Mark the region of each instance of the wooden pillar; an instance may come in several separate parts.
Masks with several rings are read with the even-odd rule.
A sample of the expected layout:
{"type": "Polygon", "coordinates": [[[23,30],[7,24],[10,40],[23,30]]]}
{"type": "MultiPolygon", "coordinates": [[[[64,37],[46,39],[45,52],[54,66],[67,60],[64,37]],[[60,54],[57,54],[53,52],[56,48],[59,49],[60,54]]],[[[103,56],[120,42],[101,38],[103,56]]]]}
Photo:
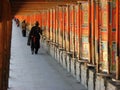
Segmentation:
{"type": "MultiPolygon", "coordinates": [[[[47,29],[46,31],[47,25],[47,9],[45,12],[45,29],[44,33],[45,31],[44,35],[44,39],[46,39],[47,33],[47,29]]],[[[39,17],[40,19],[40,15],[38,13],[39,17]]]]}
{"type": "Polygon", "coordinates": [[[63,44],[63,17],[62,19],[63,13],[62,6],[57,7],[59,8],[59,24],[58,22],[59,26],[59,47],[62,48],[63,44]]]}
{"type": "Polygon", "coordinates": [[[9,69],[10,51],[10,47],[11,33],[11,16],[10,9],[11,11],[10,7],[10,3],[6,0],[2,0],[0,3],[0,90],[7,90],[8,86],[9,69]]]}
{"type": "Polygon", "coordinates": [[[50,9],[50,27],[51,39],[50,39],[53,43],[53,35],[54,37],[53,33],[54,35],[53,30],[53,21],[54,23],[53,18],[53,9],[50,9]]]}
{"type": "MultiPolygon", "coordinates": [[[[70,50],[73,54],[74,52],[75,48],[74,45],[75,47],[75,43],[74,40],[75,42],[74,38],[75,36],[74,32],[75,34],[74,29],[75,31],[74,24],[74,5],[70,5],[70,9],[69,7],[70,11],[70,14],[69,12],[70,16],[70,50]]],[[[74,58],[74,53],[73,56],[74,58]]]]}
{"type": "Polygon", "coordinates": [[[100,14],[100,21],[99,22],[101,26],[100,27],[100,33],[99,31],[100,37],[99,38],[100,42],[99,40],[100,46],[99,45],[100,48],[100,56],[101,70],[103,72],[107,72],[105,73],[109,74],[109,66],[108,62],[109,64],[108,57],[108,38],[109,34],[108,36],[109,28],[109,5],[108,0],[100,0],[100,8],[99,12],[100,10],[99,16],[100,14]]]}
{"type": "MultiPolygon", "coordinates": [[[[41,17],[42,19],[41,13],[40,11],[38,15],[39,26],[41,27],[42,26],[41,17]]],[[[47,18],[46,21],[47,23],[47,18]]],[[[46,12],[47,12],[47,11],[46,10],[46,12]]],[[[30,17],[30,16],[29,15],[29,17],[30,17]]],[[[47,32],[46,31],[46,33],[47,33],[47,32]]]]}
{"type": "Polygon", "coordinates": [[[6,41],[7,37],[7,30],[6,32],[7,28],[6,29],[7,25],[7,22],[6,24],[7,20],[7,16],[6,18],[7,14],[6,9],[7,9],[7,5],[6,1],[3,1],[3,7],[2,18],[3,19],[2,22],[2,24],[3,35],[2,39],[4,40],[3,43],[4,47],[3,45],[3,53],[2,51],[3,55],[3,61],[2,65],[3,63],[2,70],[2,76],[3,74],[2,79],[2,86],[3,90],[6,88],[6,77],[7,71],[6,73],[7,59],[7,39],[6,41]],[[6,56],[5,57],[5,55],[6,55],[6,56]]]}
{"type": "Polygon", "coordinates": [[[68,52],[70,52],[70,5],[67,6],[67,11],[68,23],[68,43],[69,49],[68,47],[68,52]]]}
{"type": "Polygon", "coordinates": [[[52,9],[50,9],[49,12],[49,26],[50,36],[50,40],[51,42],[53,38],[53,34],[52,31],[53,33],[53,29],[52,22],[53,22],[52,19],[52,9]]]}
{"type": "Polygon", "coordinates": [[[60,46],[61,39],[60,36],[60,11],[61,13],[60,8],[58,5],[58,45],[60,46]]]}
{"type": "Polygon", "coordinates": [[[82,29],[82,25],[81,22],[82,24],[82,19],[81,14],[82,16],[81,7],[82,7],[80,1],[79,4],[79,39],[78,37],[79,43],[79,48],[78,52],[79,50],[78,55],[78,60],[82,59],[81,58],[82,45],[81,41],[82,43],[81,39],[82,41],[81,36],[82,32],[81,34],[82,29]]]}
{"type": "Polygon", "coordinates": [[[4,48],[4,44],[3,41],[4,43],[3,36],[3,30],[2,19],[3,21],[2,15],[3,11],[2,13],[3,9],[3,4],[6,4],[2,2],[4,1],[2,0],[0,2],[0,90],[3,90],[2,86],[3,82],[3,75],[2,77],[3,69],[3,58],[4,54],[3,53],[4,49],[3,46],[4,48]]]}
{"type": "MultiPolygon", "coordinates": [[[[4,46],[3,49],[4,49],[3,54],[3,90],[6,90],[8,86],[8,52],[7,48],[8,50],[7,45],[7,37],[8,39],[7,32],[7,17],[9,9],[8,8],[8,2],[5,0],[3,3],[3,10],[4,12],[2,14],[3,22],[2,20],[3,30],[2,28],[3,31],[3,35],[5,35],[1,38],[5,41],[3,41],[4,46]]],[[[9,30],[9,29],[8,28],[8,30],[9,30]]]]}
{"type": "Polygon", "coordinates": [[[63,26],[63,32],[64,30],[63,39],[63,44],[64,42],[63,47],[66,52],[66,33],[67,35],[66,30],[66,6],[64,6],[63,9],[63,15],[64,19],[63,23],[64,21],[63,26]]]}
{"type": "Polygon", "coordinates": [[[50,12],[51,11],[47,10],[47,29],[46,27],[47,33],[47,40],[50,40],[50,12]]]}
{"type": "MultiPolygon", "coordinates": [[[[45,17],[42,17],[42,24],[43,22],[42,26],[43,34],[42,32],[42,37],[46,38],[43,36],[46,36],[47,26],[47,11],[45,10],[41,11],[43,12],[43,16],[45,17]]],[[[36,13],[38,14],[36,16],[39,18],[37,20],[41,18],[40,13],[36,13]]]]}
{"type": "Polygon", "coordinates": [[[80,49],[79,44],[80,43],[79,40],[80,42],[79,37],[79,31],[80,27],[79,29],[80,23],[79,24],[80,20],[79,17],[80,19],[79,13],[80,15],[79,11],[80,7],[79,1],[77,5],[75,5],[75,31],[74,29],[75,33],[75,48],[74,46],[75,50],[75,57],[77,57],[78,59],[79,55],[79,47],[80,49]]]}
{"type": "Polygon", "coordinates": [[[107,59],[108,65],[107,64],[108,67],[108,72],[106,73],[110,74],[110,58],[109,60],[110,54],[110,32],[111,34],[110,27],[110,0],[108,0],[107,3],[107,30],[108,38],[107,36],[108,44],[108,52],[107,50],[108,54],[108,61],[107,59]]]}
{"type": "Polygon", "coordinates": [[[64,36],[64,7],[65,6],[61,5],[59,7],[59,13],[60,17],[59,15],[60,19],[59,17],[60,23],[60,28],[59,26],[60,30],[59,28],[60,32],[59,34],[60,36],[60,46],[61,50],[63,50],[64,44],[64,38],[63,40],[64,36]]]}
{"type": "Polygon", "coordinates": [[[55,38],[56,40],[55,35],[56,34],[55,32],[56,24],[56,20],[55,22],[56,14],[55,16],[56,12],[55,14],[55,9],[53,9],[53,41],[55,44],[55,38]]]}
{"type": "Polygon", "coordinates": [[[12,28],[12,20],[11,11],[11,7],[10,3],[8,3],[8,7],[9,9],[7,19],[7,53],[8,51],[7,56],[8,54],[7,61],[8,59],[7,66],[7,73],[8,73],[6,78],[7,80],[6,84],[7,82],[7,88],[9,84],[9,74],[10,66],[10,62],[11,48],[11,42],[12,28]]]}
{"type": "Polygon", "coordinates": [[[116,63],[116,79],[119,80],[120,80],[120,0],[116,0],[116,36],[117,50],[116,63]]]}
{"type": "Polygon", "coordinates": [[[65,47],[67,48],[65,48],[68,53],[69,51],[69,47],[70,49],[69,44],[69,39],[70,41],[69,36],[70,38],[69,33],[69,7],[70,6],[66,5],[65,10],[65,47]]]}
{"type": "MultiPolygon", "coordinates": [[[[91,25],[90,29],[91,27],[90,33],[91,31],[90,35],[91,33],[91,46],[90,44],[91,48],[90,53],[91,58],[90,62],[91,64],[95,64],[96,62],[95,61],[95,57],[94,59],[95,55],[95,1],[93,0],[91,0],[91,25]]],[[[90,14],[90,13],[89,12],[89,14],[90,14]]]]}
{"type": "Polygon", "coordinates": [[[110,31],[108,32],[110,32],[109,36],[110,44],[109,48],[110,48],[109,53],[110,57],[109,55],[110,60],[109,58],[110,62],[110,72],[115,74],[116,72],[116,56],[117,52],[116,43],[116,3],[115,5],[116,1],[115,0],[114,1],[110,1],[110,31]]]}
{"type": "Polygon", "coordinates": [[[65,7],[67,6],[63,6],[63,49],[66,50],[66,45],[65,34],[66,36],[65,31],[66,33],[65,29],[66,31],[65,26],[65,22],[66,24],[65,20],[66,16],[65,18],[66,13],[65,12],[65,7]]]}
{"type": "Polygon", "coordinates": [[[67,27],[66,25],[67,29],[67,33],[68,31],[67,36],[68,37],[67,39],[68,45],[67,43],[68,49],[67,49],[69,53],[70,51],[70,22],[69,24],[70,20],[70,16],[69,7],[71,6],[67,5],[66,11],[66,15],[67,19],[66,21],[67,23],[67,27]]]}
{"type": "Polygon", "coordinates": [[[89,40],[90,36],[89,38],[89,31],[90,33],[89,29],[90,31],[89,24],[89,6],[88,2],[84,1],[86,2],[81,2],[81,9],[80,14],[81,12],[80,19],[81,17],[80,24],[80,28],[81,38],[80,36],[81,40],[81,44],[80,42],[81,46],[80,49],[82,50],[80,51],[81,55],[80,58],[81,56],[81,60],[86,61],[84,62],[89,61],[90,62],[89,58],[90,54],[89,52],[90,52],[89,48],[90,48],[89,44],[90,46],[89,40]]]}
{"type": "Polygon", "coordinates": [[[96,0],[96,22],[94,23],[96,23],[95,27],[96,25],[95,30],[96,28],[95,33],[95,51],[97,52],[95,52],[96,66],[96,72],[99,73],[99,0],[96,0]]]}
{"type": "Polygon", "coordinates": [[[72,28],[73,38],[72,36],[73,40],[72,42],[73,46],[73,58],[75,58],[75,5],[73,5],[73,17],[72,18],[73,22],[72,20],[73,24],[72,28]]]}
{"type": "MultiPolygon", "coordinates": [[[[92,44],[91,40],[92,42],[91,36],[92,38],[91,27],[91,13],[94,13],[90,11],[92,11],[91,8],[91,0],[88,0],[89,7],[87,8],[89,8],[88,11],[88,15],[89,15],[88,19],[89,25],[88,23],[89,31],[89,51],[90,55],[89,58],[89,62],[92,63],[92,44]]],[[[93,8],[92,7],[92,9],[93,9],[93,8]]],[[[93,16],[92,17],[93,19],[93,16]]]]}
{"type": "Polygon", "coordinates": [[[58,41],[58,8],[56,6],[55,11],[55,42],[57,45],[58,41]]]}
{"type": "Polygon", "coordinates": [[[65,32],[64,27],[64,6],[62,6],[62,49],[63,49],[65,44],[64,39],[64,30],[65,32]]]}

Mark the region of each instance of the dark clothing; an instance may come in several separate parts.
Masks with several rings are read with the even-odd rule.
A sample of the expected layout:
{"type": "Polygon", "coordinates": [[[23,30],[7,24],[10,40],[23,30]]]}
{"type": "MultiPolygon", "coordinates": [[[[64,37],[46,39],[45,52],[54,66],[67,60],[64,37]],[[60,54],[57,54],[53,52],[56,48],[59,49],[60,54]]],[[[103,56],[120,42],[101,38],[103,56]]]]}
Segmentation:
{"type": "Polygon", "coordinates": [[[22,23],[22,33],[23,37],[26,37],[26,24],[24,20],[22,23]]]}
{"type": "Polygon", "coordinates": [[[42,29],[39,27],[37,26],[33,26],[35,27],[32,27],[31,31],[30,31],[28,39],[28,43],[30,43],[31,47],[32,53],[34,53],[34,48],[35,50],[35,54],[37,54],[38,50],[40,47],[40,33],[42,36],[42,29]]]}
{"type": "Polygon", "coordinates": [[[26,30],[22,30],[22,33],[23,37],[26,37],[26,30]]]}
{"type": "Polygon", "coordinates": [[[16,24],[18,28],[19,26],[19,21],[20,20],[16,19],[16,24]]]}

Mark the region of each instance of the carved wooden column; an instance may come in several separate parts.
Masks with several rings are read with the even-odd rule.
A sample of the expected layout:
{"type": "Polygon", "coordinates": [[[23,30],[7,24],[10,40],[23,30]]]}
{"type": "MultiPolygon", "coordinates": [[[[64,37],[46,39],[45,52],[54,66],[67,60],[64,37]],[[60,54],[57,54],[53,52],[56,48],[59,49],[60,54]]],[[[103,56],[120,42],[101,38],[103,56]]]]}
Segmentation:
{"type": "Polygon", "coordinates": [[[65,45],[66,47],[65,36],[65,6],[63,4],[62,8],[63,14],[63,46],[62,47],[64,51],[66,49],[65,45]]]}
{"type": "Polygon", "coordinates": [[[89,62],[92,63],[92,49],[90,48],[92,48],[91,44],[92,46],[91,41],[91,12],[92,14],[91,9],[91,0],[88,0],[88,19],[89,25],[88,23],[89,31],[89,62]]]}
{"type": "Polygon", "coordinates": [[[75,42],[74,38],[75,40],[75,34],[74,29],[75,31],[74,26],[74,14],[75,14],[74,10],[74,6],[75,5],[71,4],[69,10],[70,10],[69,14],[70,14],[69,20],[70,18],[69,23],[70,21],[70,51],[72,55],[73,58],[74,56],[75,46],[74,48],[75,45],[74,40],[75,42]]]}
{"type": "Polygon", "coordinates": [[[11,50],[10,52],[11,48],[11,42],[12,28],[12,18],[11,11],[11,7],[10,3],[8,3],[8,7],[9,9],[7,19],[7,56],[8,54],[7,61],[8,59],[7,64],[7,78],[6,76],[7,82],[6,81],[7,84],[7,88],[8,86],[9,75],[10,65],[10,60],[11,50]]]}
{"type": "Polygon", "coordinates": [[[47,40],[50,40],[50,12],[51,11],[47,10],[47,29],[46,27],[47,31],[47,40]]]}
{"type": "Polygon", "coordinates": [[[119,80],[120,80],[120,7],[119,3],[120,5],[120,0],[116,0],[116,39],[117,47],[117,51],[116,64],[116,79],[119,80]]]}
{"type": "Polygon", "coordinates": [[[55,31],[56,26],[55,17],[56,19],[55,15],[56,17],[55,13],[56,15],[55,9],[51,9],[53,10],[52,15],[53,13],[53,43],[55,43],[55,33],[56,35],[55,31]]]}
{"type": "Polygon", "coordinates": [[[95,35],[95,50],[96,48],[95,52],[96,50],[95,54],[96,64],[96,70],[98,74],[99,70],[99,0],[96,0],[96,20],[95,25],[96,23],[95,27],[96,25],[95,30],[96,28],[95,35]]]}
{"type": "Polygon", "coordinates": [[[3,30],[2,28],[3,32],[3,37],[2,37],[4,41],[3,42],[4,45],[3,50],[4,48],[3,53],[3,90],[7,90],[8,84],[8,75],[9,69],[8,71],[9,62],[9,58],[8,60],[9,55],[9,51],[8,47],[9,43],[8,45],[7,41],[8,43],[7,38],[9,38],[7,34],[7,33],[9,30],[8,25],[7,27],[7,22],[9,14],[9,9],[10,11],[8,4],[9,2],[6,0],[4,0],[3,3],[3,11],[2,15],[3,21],[2,19],[3,30]]]}
{"type": "Polygon", "coordinates": [[[66,15],[67,21],[66,19],[67,27],[66,25],[67,29],[67,51],[70,52],[70,25],[69,21],[70,23],[70,18],[69,14],[70,12],[69,7],[71,6],[67,5],[66,11],[66,15]]]}
{"type": "Polygon", "coordinates": [[[56,6],[55,11],[55,44],[57,44],[58,39],[57,35],[58,36],[57,34],[58,30],[58,11],[56,6]]]}
{"type": "Polygon", "coordinates": [[[82,35],[82,32],[81,34],[82,30],[82,16],[81,18],[82,12],[82,6],[80,1],[79,4],[79,20],[80,18],[79,23],[79,58],[78,56],[79,62],[81,58],[82,46],[82,37],[81,39],[82,35]]]}
{"type": "MultiPolygon", "coordinates": [[[[91,58],[90,62],[91,64],[95,64],[96,62],[95,61],[95,57],[94,59],[95,55],[94,57],[95,53],[95,1],[93,0],[91,0],[91,27],[89,28],[91,28],[90,32],[92,33],[90,33],[91,35],[90,39],[91,37],[91,48],[90,53],[91,57],[90,60],[91,58]]],[[[90,14],[90,13],[89,12],[89,14],[90,14]]]]}
{"type": "Polygon", "coordinates": [[[80,27],[79,29],[80,23],[79,24],[80,20],[80,14],[79,16],[80,12],[79,13],[80,9],[80,5],[78,1],[78,4],[74,6],[75,10],[75,16],[74,14],[75,18],[75,22],[74,20],[75,26],[75,31],[74,29],[75,33],[74,31],[75,35],[75,48],[74,46],[75,50],[75,58],[79,58],[79,46],[80,42],[78,41],[80,41],[79,37],[79,33],[80,27]]]}
{"type": "Polygon", "coordinates": [[[12,22],[11,21],[10,4],[7,0],[2,0],[0,3],[0,14],[1,12],[0,19],[0,90],[7,90],[8,86],[9,68],[10,52],[10,48],[11,32],[11,26],[12,22]]]}
{"type": "Polygon", "coordinates": [[[7,9],[6,1],[5,0],[1,3],[3,4],[2,7],[2,12],[3,10],[2,15],[2,32],[3,36],[1,37],[3,40],[2,45],[3,43],[3,47],[0,48],[3,48],[2,56],[3,54],[2,63],[2,89],[4,90],[6,86],[6,68],[5,65],[6,67],[7,55],[5,58],[5,56],[7,53],[6,40],[6,36],[7,38],[6,33],[6,29],[7,31],[6,26],[6,20],[7,22],[6,18],[7,20],[6,16],[7,18],[6,14],[7,16],[6,7],[7,9]]]}
{"type": "Polygon", "coordinates": [[[2,84],[3,80],[3,76],[2,78],[3,69],[2,71],[3,67],[3,46],[4,48],[3,41],[3,31],[2,18],[3,4],[3,0],[1,0],[0,3],[0,90],[2,90],[2,86],[3,82],[2,84]]]}

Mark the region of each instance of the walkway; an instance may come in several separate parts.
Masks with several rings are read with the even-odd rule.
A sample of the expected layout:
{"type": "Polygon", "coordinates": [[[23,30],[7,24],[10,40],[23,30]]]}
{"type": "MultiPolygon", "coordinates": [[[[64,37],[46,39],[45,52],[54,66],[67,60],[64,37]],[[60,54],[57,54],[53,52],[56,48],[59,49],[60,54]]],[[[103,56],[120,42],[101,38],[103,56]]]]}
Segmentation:
{"type": "Polygon", "coordinates": [[[79,83],[65,70],[51,57],[47,54],[43,48],[41,47],[37,55],[32,55],[29,46],[27,46],[27,37],[22,37],[21,31],[19,27],[16,27],[15,23],[13,21],[12,43],[11,48],[11,53],[10,70],[9,88],[8,90],[87,90],[79,83]]]}

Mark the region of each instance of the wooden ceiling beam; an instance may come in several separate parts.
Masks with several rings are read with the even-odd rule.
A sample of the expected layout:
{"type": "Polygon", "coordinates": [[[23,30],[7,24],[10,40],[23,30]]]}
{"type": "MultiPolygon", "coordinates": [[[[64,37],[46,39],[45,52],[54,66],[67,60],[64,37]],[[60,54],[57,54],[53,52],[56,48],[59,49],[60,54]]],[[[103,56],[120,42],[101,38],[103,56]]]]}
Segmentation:
{"type": "Polygon", "coordinates": [[[49,7],[53,7],[57,5],[55,4],[44,4],[34,5],[30,4],[28,5],[23,5],[19,6],[21,5],[17,6],[12,6],[12,8],[20,8],[18,9],[25,8],[40,8],[43,7],[41,8],[46,7],[44,8],[49,7]]]}
{"type": "Polygon", "coordinates": [[[19,10],[13,11],[14,13],[19,12],[25,13],[25,12],[29,13],[27,12],[34,12],[32,13],[36,12],[40,12],[44,10],[44,11],[48,9],[42,9],[40,10],[19,10]]]}
{"type": "MultiPolygon", "coordinates": [[[[25,7],[25,8],[33,6],[34,7],[42,7],[45,6],[43,7],[50,6],[54,6],[61,5],[70,4],[70,2],[68,3],[69,2],[64,3],[66,2],[61,2],[57,3],[59,2],[46,3],[41,3],[38,2],[34,3],[13,3],[12,7],[17,7],[15,8],[19,7],[17,8],[25,7]]],[[[76,3],[75,1],[74,3],[76,3]]],[[[73,2],[72,1],[72,3],[73,3],[73,2]]]]}
{"type": "MultiPolygon", "coordinates": [[[[46,10],[51,8],[55,8],[56,6],[58,6],[58,5],[66,5],[66,4],[70,4],[71,2],[67,2],[67,3],[64,2],[59,2],[59,3],[58,2],[51,2],[49,3],[49,2],[33,2],[32,4],[31,2],[20,2],[18,3],[18,2],[14,2],[12,7],[12,12],[16,13],[21,12],[21,13],[27,13],[30,12],[31,13],[31,12],[38,12],[42,10],[46,10]]],[[[72,3],[73,3],[73,2],[72,3]]],[[[75,3],[75,2],[74,2],[75,3]]]]}
{"type": "Polygon", "coordinates": [[[47,8],[43,7],[38,7],[40,8],[24,8],[18,9],[16,8],[12,8],[12,11],[36,11],[47,10],[52,7],[45,7],[47,8]]]}
{"type": "Polygon", "coordinates": [[[17,11],[19,12],[12,12],[12,15],[30,15],[38,13],[41,13],[38,11],[33,11],[35,12],[31,11],[21,11],[23,12],[17,11]]]}
{"type": "Polygon", "coordinates": [[[77,2],[78,1],[86,1],[88,0],[11,0],[12,12],[13,16],[15,14],[31,14],[35,12],[40,12],[42,10],[47,10],[51,8],[56,8],[54,7],[63,5],[72,4],[76,4],[77,2]]]}
{"type": "Polygon", "coordinates": [[[11,2],[72,2],[77,1],[79,0],[11,0],[11,2]]]}

